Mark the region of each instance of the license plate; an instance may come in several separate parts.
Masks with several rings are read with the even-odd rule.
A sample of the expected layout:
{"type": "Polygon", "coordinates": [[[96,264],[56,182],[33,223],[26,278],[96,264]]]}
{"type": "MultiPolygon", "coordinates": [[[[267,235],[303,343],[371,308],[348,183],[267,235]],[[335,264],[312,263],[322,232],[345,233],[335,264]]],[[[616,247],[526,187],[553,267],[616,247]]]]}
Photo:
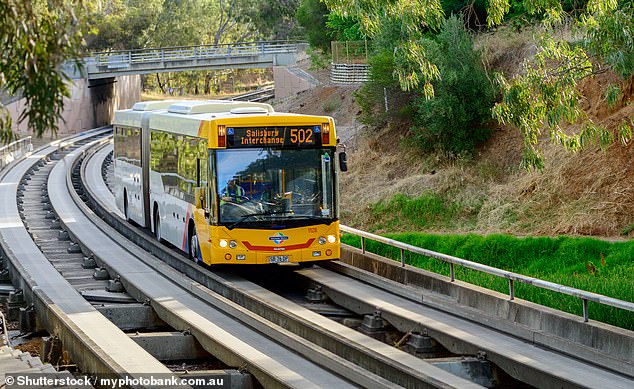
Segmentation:
{"type": "Polygon", "coordinates": [[[273,264],[276,263],[284,263],[289,261],[289,256],[285,255],[277,255],[275,256],[270,256],[268,257],[269,261],[269,263],[273,264]]]}

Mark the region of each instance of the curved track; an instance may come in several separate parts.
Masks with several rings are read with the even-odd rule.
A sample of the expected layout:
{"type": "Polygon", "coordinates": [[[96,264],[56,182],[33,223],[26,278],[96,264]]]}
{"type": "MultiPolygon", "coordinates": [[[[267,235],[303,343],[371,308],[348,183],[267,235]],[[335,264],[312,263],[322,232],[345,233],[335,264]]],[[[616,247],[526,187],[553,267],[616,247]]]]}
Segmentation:
{"type": "MultiPolygon", "coordinates": [[[[23,209],[29,204],[28,193],[33,192],[35,198],[41,197],[41,190],[48,179],[46,174],[37,174],[40,170],[44,173],[53,166],[63,167],[69,164],[74,154],[90,147],[91,139],[104,137],[109,132],[102,130],[88,132],[41,149],[3,171],[0,187],[0,233],[1,243],[14,284],[23,290],[28,301],[34,304],[39,320],[50,333],[58,336],[74,360],[78,362],[82,370],[97,373],[113,373],[122,376],[126,374],[133,377],[143,373],[170,373],[169,369],[147,353],[85,300],[77,290],[53,267],[54,258],[46,257],[34,241],[32,235],[38,232],[28,230],[18,209],[17,198],[23,198],[23,209]],[[74,150],[77,144],[85,144],[81,148],[74,150]],[[58,159],[66,153],[65,159],[58,159]]],[[[36,204],[42,209],[42,203],[36,200],[36,204]]]]}
{"type": "MultiPolygon", "coordinates": [[[[81,295],[81,281],[68,282],[56,269],[58,259],[45,256],[46,237],[53,239],[57,231],[46,231],[46,225],[38,227],[29,217],[47,217],[37,202],[43,188],[47,190],[51,206],[62,227],[85,254],[93,254],[98,264],[123,284],[127,293],[136,300],[151,305],[158,317],[175,329],[190,332],[207,351],[229,366],[240,367],[252,374],[264,387],[410,387],[463,388],[480,386],[441,369],[429,361],[411,355],[322,316],[271,291],[254,276],[252,282],[230,269],[214,268],[214,272],[190,262],[177,251],[157,243],[147,232],[124,221],[104,180],[109,173],[104,164],[113,148],[104,141],[86,141],[98,133],[91,132],[75,138],[84,146],[66,151],[67,155],[57,163],[44,159],[63,145],[44,148],[5,171],[0,188],[0,233],[2,247],[16,281],[34,303],[41,321],[50,333],[58,334],[84,371],[124,374],[169,373],[169,369],[152,357],[92,307],[81,295]],[[31,226],[29,232],[22,221],[31,226]]],[[[540,387],[598,387],[631,388],[633,383],[630,377],[533,345],[507,334],[421,304],[419,299],[397,291],[398,284],[385,288],[386,281],[371,274],[319,268],[283,273],[289,283],[317,285],[335,302],[360,315],[380,309],[384,318],[405,334],[413,328],[423,328],[448,349],[456,353],[474,355],[484,350],[488,359],[521,382],[540,387]]]]}
{"type": "MultiPolygon", "coordinates": [[[[316,268],[295,272],[315,284],[321,285],[326,294],[343,306],[358,313],[368,313],[378,308],[384,313],[385,318],[404,333],[413,328],[424,328],[451,351],[461,354],[486,353],[488,359],[499,366],[510,375],[523,382],[540,387],[598,387],[629,388],[634,382],[632,378],[596,364],[580,361],[569,355],[528,343],[523,340],[480,324],[426,306],[409,298],[380,289],[386,280],[373,282],[369,274],[357,275],[365,280],[360,282],[328,269],[316,268]]],[[[359,337],[358,333],[287,301],[279,296],[240,277],[231,272],[219,271],[210,272],[194,267],[194,270],[185,272],[191,277],[275,323],[284,323],[294,332],[346,358],[356,355],[353,360],[362,367],[404,386],[409,386],[413,381],[397,379],[397,375],[405,376],[408,369],[427,374],[420,382],[434,383],[434,374],[421,365],[421,361],[392,348],[387,348],[359,337]],[[389,361],[379,368],[376,360],[389,361]],[[354,354],[361,349],[367,350],[365,354],[354,354]]],[[[100,201],[109,202],[110,193],[102,190],[104,197],[100,201]]],[[[172,264],[182,270],[184,266],[171,258],[172,264]]],[[[125,230],[125,223],[114,223],[125,230]]]]}

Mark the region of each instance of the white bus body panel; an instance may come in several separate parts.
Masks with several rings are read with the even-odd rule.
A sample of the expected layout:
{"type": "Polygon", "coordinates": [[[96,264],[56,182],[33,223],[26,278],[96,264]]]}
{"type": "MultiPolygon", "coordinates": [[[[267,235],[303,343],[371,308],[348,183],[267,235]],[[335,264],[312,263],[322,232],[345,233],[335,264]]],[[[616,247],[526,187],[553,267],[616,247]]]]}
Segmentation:
{"type": "Polygon", "coordinates": [[[161,238],[187,253],[188,249],[187,228],[189,221],[192,217],[193,208],[191,204],[165,191],[160,173],[150,170],[150,202],[152,205],[152,229],[157,228],[154,224],[154,210],[156,205],[158,209],[160,221],[159,225],[161,238]]]}
{"type": "Polygon", "coordinates": [[[115,175],[115,199],[117,207],[125,214],[125,198],[127,195],[127,218],[143,226],[145,224],[144,209],[142,199],[142,189],[141,168],[122,160],[115,160],[115,175]]]}

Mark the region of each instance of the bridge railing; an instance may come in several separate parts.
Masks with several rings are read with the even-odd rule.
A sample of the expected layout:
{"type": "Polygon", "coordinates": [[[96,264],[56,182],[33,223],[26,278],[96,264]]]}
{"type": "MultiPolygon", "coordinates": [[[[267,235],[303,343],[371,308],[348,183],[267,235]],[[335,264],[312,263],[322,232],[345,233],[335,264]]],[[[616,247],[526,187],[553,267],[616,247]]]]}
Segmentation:
{"type": "Polygon", "coordinates": [[[511,272],[444,254],[425,249],[395,240],[356,229],[341,224],[340,229],[345,232],[361,237],[361,249],[364,254],[366,251],[365,238],[398,248],[400,249],[400,254],[401,266],[405,266],[405,252],[407,251],[443,261],[449,264],[450,270],[450,278],[451,282],[455,282],[455,273],[454,269],[455,265],[460,266],[499,277],[508,279],[509,291],[509,299],[513,301],[515,296],[514,289],[514,282],[518,282],[538,287],[559,293],[576,297],[581,300],[583,307],[583,316],[584,322],[588,322],[588,301],[610,306],[629,311],[634,311],[634,303],[629,302],[590,292],[519,274],[511,272]]]}
{"type": "Polygon", "coordinates": [[[23,138],[2,147],[0,147],[0,170],[13,161],[28,152],[32,151],[33,147],[31,142],[32,136],[27,137],[23,138]]]}
{"type": "Polygon", "coordinates": [[[302,41],[276,41],[272,42],[253,42],[211,45],[186,46],[142,49],[123,51],[101,52],[94,53],[92,57],[86,58],[85,63],[100,66],[106,66],[110,68],[123,68],[135,64],[152,63],[170,61],[205,59],[224,57],[236,57],[266,54],[295,53],[303,49],[308,44],[302,41]]]}

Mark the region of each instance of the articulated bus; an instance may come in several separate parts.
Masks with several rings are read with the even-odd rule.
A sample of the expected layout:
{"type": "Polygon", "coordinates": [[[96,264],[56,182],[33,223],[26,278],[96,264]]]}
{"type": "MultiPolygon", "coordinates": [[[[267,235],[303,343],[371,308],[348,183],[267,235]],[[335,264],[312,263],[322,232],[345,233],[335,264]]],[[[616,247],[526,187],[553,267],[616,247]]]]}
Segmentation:
{"type": "Polygon", "coordinates": [[[114,191],[117,205],[127,220],[151,230],[159,241],[165,241],[187,253],[190,258],[208,265],[221,264],[250,264],[293,263],[307,265],[316,261],[340,258],[340,247],[338,213],[338,170],[346,170],[345,151],[337,154],[337,140],[333,118],[275,112],[269,104],[226,101],[156,101],[136,103],[132,109],[116,111],[114,117],[114,191]]]}

